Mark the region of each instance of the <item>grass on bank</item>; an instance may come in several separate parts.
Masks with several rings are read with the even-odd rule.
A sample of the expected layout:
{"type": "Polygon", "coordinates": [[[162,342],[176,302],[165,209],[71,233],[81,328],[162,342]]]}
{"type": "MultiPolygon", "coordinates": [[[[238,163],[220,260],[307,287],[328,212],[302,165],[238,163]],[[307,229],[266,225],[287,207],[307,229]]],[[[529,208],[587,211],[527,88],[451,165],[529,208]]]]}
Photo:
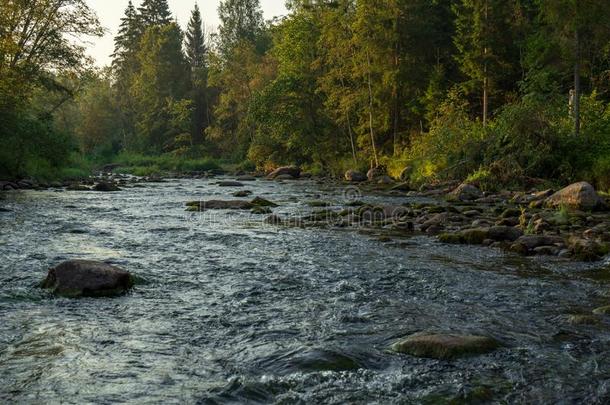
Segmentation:
{"type": "Polygon", "coordinates": [[[183,158],[170,155],[151,156],[122,152],[111,162],[120,165],[115,172],[135,175],[144,177],[158,175],[171,172],[184,173],[212,171],[213,170],[223,170],[223,165],[218,161],[211,158],[200,158],[196,159],[190,158],[183,158]]]}

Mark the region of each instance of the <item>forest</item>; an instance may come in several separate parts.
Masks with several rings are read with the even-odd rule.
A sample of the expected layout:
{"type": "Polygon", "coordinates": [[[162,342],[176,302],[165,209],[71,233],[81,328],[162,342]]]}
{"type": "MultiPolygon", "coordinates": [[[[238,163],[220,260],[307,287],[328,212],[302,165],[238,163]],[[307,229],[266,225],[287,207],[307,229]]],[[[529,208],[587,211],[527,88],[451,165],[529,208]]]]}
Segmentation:
{"type": "Polygon", "coordinates": [[[225,165],[240,170],[267,171],[282,165],[297,165],[315,176],[341,177],[347,169],[383,168],[390,175],[418,185],[452,179],[477,181],[483,188],[516,186],[540,178],[563,184],[584,179],[604,191],[610,190],[610,4],[605,0],[289,0],[289,15],[265,22],[258,0],[223,0],[218,10],[221,24],[214,32],[204,32],[205,20],[196,5],[187,26],[179,26],[165,0],[144,0],[138,8],[130,2],[122,18],[111,66],[95,69],[80,38],[100,36],[104,32],[94,12],[84,0],[0,1],[0,177],[50,179],[86,176],[94,167],[111,162],[127,166],[134,174],[148,175],[167,170],[198,171],[225,165]]]}

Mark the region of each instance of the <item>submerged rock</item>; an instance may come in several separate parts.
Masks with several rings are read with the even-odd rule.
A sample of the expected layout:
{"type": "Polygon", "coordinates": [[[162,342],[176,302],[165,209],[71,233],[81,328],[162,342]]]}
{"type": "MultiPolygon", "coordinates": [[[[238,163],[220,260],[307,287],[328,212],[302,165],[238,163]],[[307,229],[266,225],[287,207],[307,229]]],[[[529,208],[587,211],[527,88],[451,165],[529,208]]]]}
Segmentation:
{"type": "Polygon", "coordinates": [[[581,182],[570,185],[554,194],[546,200],[546,206],[553,208],[565,206],[572,209],[583,210],[592,210],[601,208],[605,206],[605,204],[592,185],[586,182],[581,182]]]}
{"type": "Polygon", "coordinates": [[[599,324],[601,320],[597,317],[593,315],[570,315],[567,320],[568,323],[572,325],[592,325],[599,324]]]}
{"type": "Polygon", "coordinates": [[[241,190],[243,191],[238,191],[234,193],[233,194],[234,197],[247,197],[251,195],[252,195],[252,191],[246,190],[241,190]]]}
{"type": "Polygon", "coordinates": [[[605,306],[594,309],[592,312],[597,315],[610,315],[610,305],[606,306],[605,306]]]}
{"type": "Polygon", "coordinates": [[[94,191],[103,192],[114,192],[122,190],[116,185],[117,184],[106,182],[98,182],[93,188],[94,191]]]}
{"type": "Polygon", "coordinates": [[[248,201],[240,200],[210,200],[208,201],[193,201],[187,203],[187,211],[202,212],[208,210],[248,210],[254,207],[255,205],[248,201]]]}
{"type": "Polygon", "coordinates": [[[103,297],[120,295],[124,293],[133,286],[133,278],[130,273],[117,267],[109,265],[105,263],[85,260],[72,260],[63,263],[49,270],[47,277],[42,283],[42,287],[46,289],[50,289],[57,295],[68,297],[103,297]]]}
{"type": "Polygon", "coordinates": [[[251,213],[257,215],[269,214],[273,212],[272,211],[271,208],[262,206],[254,206],[256,207],[252,208],[251,213]]]}
{"type": "Polygon", "coordinates": [[[272,225],[280,225],[284,224],[284,220],[280,217],[276,215],[272,215],[266,218],[265,217],[264,223],[272,225]]]}
{"type": "Polygon", "coordinates": [[[408,337],[404,340],[396,343],[391,347],[393,351],[409,354],[418,357],[441,359],[452,359],[460,357],[488,353],[500,347],[499,342],[492,338],[484,336],[431,333],[418,333],[408,337]]]}
{"type": "Polygon", "coordinates": [[[220,187],[244,187],[244,184],[240,182],[236,181],[221,181],[216,184],[220,187]]]}
{"type": "MultiPolygon", "coordinates": [[[[72,184],[66,188],[66,190],[71,191],[90,191],[92,190],[88,187],[84,185],[78,184],[72,184]]],[[[95,190],[98,191],[105,191],[103,190],[95,190]]]]}

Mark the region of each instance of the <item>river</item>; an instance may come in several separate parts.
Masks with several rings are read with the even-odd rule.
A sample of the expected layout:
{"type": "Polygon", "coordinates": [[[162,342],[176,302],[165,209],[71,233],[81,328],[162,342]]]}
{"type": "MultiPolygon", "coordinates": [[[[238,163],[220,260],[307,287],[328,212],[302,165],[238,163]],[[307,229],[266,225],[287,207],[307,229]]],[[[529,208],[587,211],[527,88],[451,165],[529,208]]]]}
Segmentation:
{"type": "MultiPolygon", "coordinates": [[[[230,198],[231,189],[217,187],[207,180],[178,179],[114,193],[35,191],[3,193],[0,202],[0,234],[0,401],[8,403],[395,403],[442,403],[450,400],[510,402],[570,402],[603,403],[610,401],[610,322],[606,319],[595,325],[575,325],[566,321],[570,314],[586,313],[610,301],[608,281],[591,276],[600,264],[581,264],[553,258],[524,258],[487,248],[444,245],[427,236],[414,236],[399,243],[384,243],[354,230],[282,228],[263,224],[263,217],[241,212],[185,213],[186,200],[230,198]],[[63,299],[37,288],[49,267],[73,258],[103,260],[131,271],[137,278],[136,288],[127,295],[110,299],[63,299]],[[394,341],[420,330],[482,334],[497,338],[504,347],[489,354],[449,361],[416,358],[387,350],[394,341]]],[[[345,197],[359,191],[310,181],[279,183],[260,180],[246,185],[255,194],[280,204],[274,212],[283,216],[311,210],[304,202],[320,199],[343,205],[345,197]]],[[[362,195],[364,201],[414,202],[408,198],[362,195]]]]}

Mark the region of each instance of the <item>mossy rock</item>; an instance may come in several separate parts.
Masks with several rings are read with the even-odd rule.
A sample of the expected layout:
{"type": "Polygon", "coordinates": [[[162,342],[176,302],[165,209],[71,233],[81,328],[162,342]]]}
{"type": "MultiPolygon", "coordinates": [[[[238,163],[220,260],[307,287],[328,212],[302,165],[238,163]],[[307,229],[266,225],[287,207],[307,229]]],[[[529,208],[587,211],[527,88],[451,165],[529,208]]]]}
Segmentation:
{"type": "Polygon", "coordinates": [[[430,358],[446,360],[488,353],[500,347],[500,343],[496,340],[492,338],[484,336],[431,333],[419,333],[410,336],[404,340],[393,344],[391,348],[395,352],[408,354],[418,357],[430,358]]]}
{"type": "Polygon", "coordinates": [[[610,315],[610,305],[606,306],[605,306],[594,309],[592,312],[597,315],[610,315]]]}
{"type": "Polygon", "coordinates": [[[359,207],[365,205],[365,203],[361,201],[351,201],[346,204],[347,207],[359,207]]]}
{"type": "Polygon", "coordinates": [[[443,233],[438,236],[438,240],[443,243],[452,244],[460,244],[464,243],[462,238],[460,234],[456,233],[443,233]]]}
{"type": "Polygon", "coordinates": [[[259,207],[278,207],[279,205],[260,197],[255,197],[250,203],[251,205],[259,207]]]}
{"type": "Polygon", "coordinates": [[[594,315],[570,315],[567,320],[569,324],[574,325],[595,325],[600,323],[600,319],[594,315]]]}
{"type": "Polygon", "coordinates": [[[510,218],[519,217],[521,214],[521,210],[514,208],[508,208],[502,212],[500,216],[502,217],[500,218],[510,218]]]}
{"type": "Polygon", "coordinates": [[[460,232],[461,236],[465,244],[478,245],[483,244],[485,240],[489,238],[489,228],[474,228],[472,229],[467,229],[460,232]]]}

